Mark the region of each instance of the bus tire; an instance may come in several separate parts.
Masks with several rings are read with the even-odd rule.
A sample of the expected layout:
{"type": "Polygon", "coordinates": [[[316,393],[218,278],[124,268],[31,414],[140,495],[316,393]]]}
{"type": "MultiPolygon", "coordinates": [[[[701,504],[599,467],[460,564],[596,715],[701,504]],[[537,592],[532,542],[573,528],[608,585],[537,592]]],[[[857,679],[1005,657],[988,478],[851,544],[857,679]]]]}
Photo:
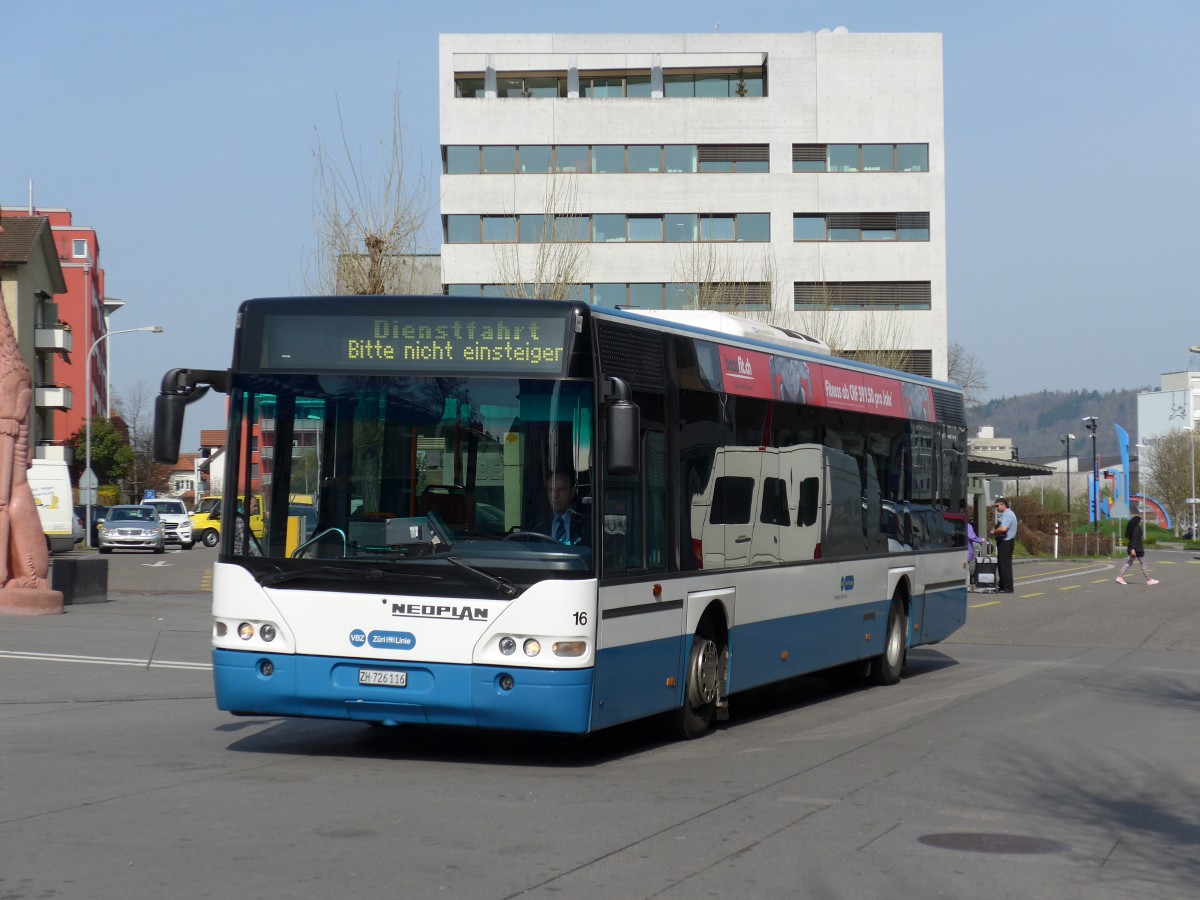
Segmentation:
{"type": "Polygon", "coordinates": [[[215,547],[219,541],[219,533],[212,529],[206,529],[202,536],[202,543],[207,547],[215,547]]]}
{"type": "Polygon", "coordinates": [[[724,652],[706,632],[701,630],[694,635],[685,674],[683,703],[677,714],[677,731],[683,739],[693,739],[701,736],[707,731],[713,719],[720,692],[721,657],[724,652]]]}
{"type": "Polygon", "coordinates": [[[884,652],[872,660],[871,679],[877,685],[891,685],[899,682],[906,655],[907,617],[902,599],[898,596],[893,598],[889,609],[885,639],[884,652]]]}

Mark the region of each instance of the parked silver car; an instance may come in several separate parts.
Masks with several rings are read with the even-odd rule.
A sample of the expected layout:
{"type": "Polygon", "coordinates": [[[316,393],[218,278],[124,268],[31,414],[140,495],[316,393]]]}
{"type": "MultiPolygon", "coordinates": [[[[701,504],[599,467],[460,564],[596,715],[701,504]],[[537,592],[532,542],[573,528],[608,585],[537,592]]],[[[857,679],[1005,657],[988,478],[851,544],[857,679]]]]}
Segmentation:
{"type": "Polygon", "coordinates": [[[103,522],[98,524],[99,552],[104,554],[116,549],[148,549],[160,554],[165,551],[165,529],[156,509],[147,505],[124,505],[111,507],[103,522]]]}

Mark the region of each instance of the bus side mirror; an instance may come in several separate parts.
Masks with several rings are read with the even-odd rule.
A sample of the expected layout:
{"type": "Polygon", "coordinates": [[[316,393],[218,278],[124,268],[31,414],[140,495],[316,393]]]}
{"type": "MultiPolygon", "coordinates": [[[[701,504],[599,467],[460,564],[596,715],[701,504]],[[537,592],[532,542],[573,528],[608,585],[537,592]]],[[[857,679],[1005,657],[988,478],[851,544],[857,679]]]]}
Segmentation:
{"type": "Polygon", "coordinates": [[[632,400],[632,393],[628,383],[622,379],[613,377],[609,379],[614,387],[606,402],[606,472],[615,476],[636,476],[640,470],[639,440],[640,436],[640,410],[632,400]]]}
{"type": "Polygon", "coordinates": [[[154,457],[158,463],[174,464],[178,462],[181,435],[187,398],[176,394],[160,394],[155,398],[154,457]]]}
{"type": "Polygon", "coordinates": [[[208,370],[171,369],[164,375],[159,395],[155,399],[154,456],[158,463],[175,464],[178,460],[184,414],[187,405],[200,399],[212,388],[224,393],[228,393],[229,375],[228,371],[208,370]]]}

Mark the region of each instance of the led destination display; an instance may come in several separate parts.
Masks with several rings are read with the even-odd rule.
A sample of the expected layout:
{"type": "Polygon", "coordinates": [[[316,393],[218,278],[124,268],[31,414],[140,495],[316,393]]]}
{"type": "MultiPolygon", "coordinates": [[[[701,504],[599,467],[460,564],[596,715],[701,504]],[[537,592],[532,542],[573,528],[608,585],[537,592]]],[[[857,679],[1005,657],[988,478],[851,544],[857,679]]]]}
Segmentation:
{"type": "Polygon", "coordinates": [[[561,374],[566,363],[566,319],[559,317],[463,315],[441,316],[266,316],[263,321],[263,370],[357,369],[383,371],[495,372],[561,374]]]}

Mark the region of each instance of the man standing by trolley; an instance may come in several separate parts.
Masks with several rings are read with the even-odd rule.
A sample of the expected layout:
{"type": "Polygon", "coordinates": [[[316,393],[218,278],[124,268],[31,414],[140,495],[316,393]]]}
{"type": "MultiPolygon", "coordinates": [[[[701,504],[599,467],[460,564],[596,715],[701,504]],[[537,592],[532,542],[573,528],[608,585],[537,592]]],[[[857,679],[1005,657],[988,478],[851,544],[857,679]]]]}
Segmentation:
{"type": "Polygon", "coordinates": [[[1004,496],[996,499],[996,507],[998,519],[996,527],[992,530],[991,535],[997,541],[998,559],[998,593],[1013,593],[1013,579],[1012,560],[1018,526],[1017,519],[1004,496]]]}

